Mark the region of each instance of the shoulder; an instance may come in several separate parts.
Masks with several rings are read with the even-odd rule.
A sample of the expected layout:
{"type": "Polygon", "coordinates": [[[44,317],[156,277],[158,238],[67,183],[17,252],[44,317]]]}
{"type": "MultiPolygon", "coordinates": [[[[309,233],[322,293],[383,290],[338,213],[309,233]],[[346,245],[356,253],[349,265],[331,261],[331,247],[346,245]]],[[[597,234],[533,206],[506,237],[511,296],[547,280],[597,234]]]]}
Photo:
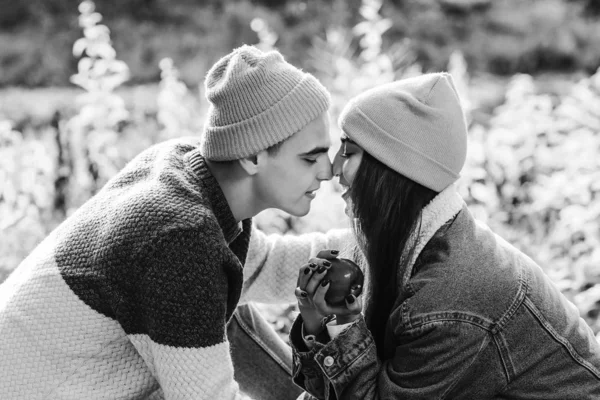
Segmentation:
{"type": "Polygon", "coordinates": [[[408,284],[410,294],[404,305],[405,317],[409,315],[413,318],[451,318],[468,321],[475,320],[481,322],[481,326],[491,326],[504,317],[515,303],[522,300],[526,290],[523,277],[525,256],[486,227],[476,222],[467,210],[463,210],[448,226],[442,227],[424,248],[415,265],[415,271],[408,284]]]}

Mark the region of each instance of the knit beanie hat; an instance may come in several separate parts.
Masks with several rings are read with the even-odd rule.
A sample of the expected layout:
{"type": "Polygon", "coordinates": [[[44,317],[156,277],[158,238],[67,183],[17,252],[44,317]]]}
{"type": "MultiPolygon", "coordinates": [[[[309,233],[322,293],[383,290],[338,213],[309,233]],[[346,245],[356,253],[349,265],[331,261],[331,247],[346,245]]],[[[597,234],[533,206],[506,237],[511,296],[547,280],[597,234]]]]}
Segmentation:
{"type": "Polygon", "coordinates": [[[205,81],[206,97],[210,103],[200,152],[208,159],[215,161],[235,160],[255,154],[290,137],[327,110],[330,104],[330,95],[323,85],[311,74],[306,73],[286,62],[278,51],[263,52],[255,47],[244,45],[219,60],[208,72],[205,81]]]}
{"type": "Polygon", "coordinates": [[[432,73],[381,85],[356,96],[344,108],[339,119],[340,128],[354,141],[367,152],[393,170],[435,191],[439,192],[458,179],[461,170],[465,162],[467,145],[467,128],[464,114],[451,75],[447,73],[432,73]]]}

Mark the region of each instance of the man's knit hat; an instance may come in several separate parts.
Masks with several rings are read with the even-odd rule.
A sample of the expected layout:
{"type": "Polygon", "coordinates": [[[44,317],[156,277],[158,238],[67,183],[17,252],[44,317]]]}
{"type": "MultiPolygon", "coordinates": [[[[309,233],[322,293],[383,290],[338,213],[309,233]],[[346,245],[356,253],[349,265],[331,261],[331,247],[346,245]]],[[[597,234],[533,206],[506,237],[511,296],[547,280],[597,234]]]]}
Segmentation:
{"type": "Polygon", "coordinates": [[[397,81],[379,86],[365,92],[352,99],[344,108],[339,119],[339,126],[349,137],[371,155],[395,171],[435,191],[439,192],[456,180],[465,162],[467,145],[467,128],[464,114],[451,75],[447,73],[434,73],[397,81]]]}
{"type": "Polygon", "coordinates": [[[206,97],[210,103],[201,148],[201,152],[207,159],[217,161],[235,160],[255,154],[290,137],[327,110],[330,104],[330,95],[321,83],[313,76],[287,63],[279,52],[273,51],[265,53],[254,47],[244,45],[219,60],[209,71],[205,80],[206,97]]]}

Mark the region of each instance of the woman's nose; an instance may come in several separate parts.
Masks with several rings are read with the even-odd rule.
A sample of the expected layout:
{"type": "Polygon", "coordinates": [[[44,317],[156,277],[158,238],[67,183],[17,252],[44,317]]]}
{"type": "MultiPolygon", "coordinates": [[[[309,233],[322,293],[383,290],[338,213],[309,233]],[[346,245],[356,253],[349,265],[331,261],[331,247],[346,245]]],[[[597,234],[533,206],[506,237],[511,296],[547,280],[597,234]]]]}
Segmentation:
{"type": "Polygon", "coordinates": [[[345,159],[341,156],[341,152],[338,151],[335,156],[334,159],[332,166],[332,170],[333,176],[340,176],[342,172],[342,168],[344,160],[345,159]]]}

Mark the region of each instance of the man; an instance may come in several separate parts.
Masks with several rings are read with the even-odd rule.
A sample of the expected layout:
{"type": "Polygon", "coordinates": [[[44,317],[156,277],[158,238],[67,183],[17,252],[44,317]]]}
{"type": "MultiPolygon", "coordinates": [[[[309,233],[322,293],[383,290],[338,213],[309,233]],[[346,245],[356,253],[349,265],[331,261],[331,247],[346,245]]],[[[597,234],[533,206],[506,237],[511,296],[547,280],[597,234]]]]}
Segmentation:
{"type": "MultiPolygon", "coordinates": [[[[226,327],[243,295],[243,300],[292,301],[297,269],[286,264],[287,253],[271,254],[268,264],[259,251],[248,255],[252,216],[272,206],[298,216],[306,215],[322,181],[331,179],[331,165],[326,152],[330,145],[327,111],[330,101],[328,91],[313,77],[286,63],[278,52],[265,53],[245,45],[219,60],[206,75],[205,87],[210,106],[202,142],[175,140],[157,145],[140,154],[90,200],[45,239],[0,287],[0,391],[3,399],[117,399],[154,397],[222,400],[242,398],[234,373],[226,327]],[[253,267],[242,269],[247,257],[253,267]]],[[[336,247],[321,234],[292,246],[291,257],[295,251],[316,253],[316,249],[336,247]]],[[[270,239],[260,233],[255,239],[257,248],[274,245],[276,240],[295,241],[291,238],[270,239]]]]}

